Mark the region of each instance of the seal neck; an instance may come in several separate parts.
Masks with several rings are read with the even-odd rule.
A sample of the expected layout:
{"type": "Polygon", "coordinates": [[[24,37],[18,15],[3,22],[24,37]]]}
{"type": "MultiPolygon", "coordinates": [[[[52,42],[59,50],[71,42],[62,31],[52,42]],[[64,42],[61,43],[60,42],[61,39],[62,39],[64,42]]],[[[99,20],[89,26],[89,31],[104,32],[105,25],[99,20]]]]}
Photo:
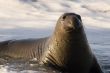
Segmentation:
{"type": "MultiPolygon", "coordinates": [[[[78,30],[80,31],[70,32],[72,33],[60,32],[55,32],[49,40],[49,47],[48,45],[47,50],[44,57],[43,62],[53,66],[53,67],[61,69],[61,70],[64,69],[72,68],[72,65],[74,65],[73,62],[75,57],[79,57],[80,55],[78,51],[80,50],[80,51],[85,53],[89,51],[87,48],[89,47],[88,44],[86,37],[86,36],[83,29],[78,30]]],[[[79,61],[79,58],[78,59],[79,61]]]]}

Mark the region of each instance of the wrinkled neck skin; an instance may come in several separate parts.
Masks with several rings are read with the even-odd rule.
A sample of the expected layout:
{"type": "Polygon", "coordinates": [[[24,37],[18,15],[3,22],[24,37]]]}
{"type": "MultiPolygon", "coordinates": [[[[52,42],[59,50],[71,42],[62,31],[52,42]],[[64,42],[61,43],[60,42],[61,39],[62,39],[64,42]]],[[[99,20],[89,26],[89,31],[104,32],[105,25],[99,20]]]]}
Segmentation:
{"type": "MultiPolygon", "coordinates": [[[[85,61],[84,57],[87,57],[85,58],[89,57],[88,51],[91,51],[87,48],[89,48],[85,33],[84,34],[84,30],[85,29],[81,28],[77,30],[74,30],[70,32],[67,32],[67,31],[60,28],[60,31],[59,28],[56,28],[54,33],[50,39],[48,40],[49,42],[49,47],[48,45],[47,50],[44,55],[42,59],[44,61],[41,61],[45,64],[47,64],[59,69],[64,70],[72,69],[74,64],[78,61],[76,60],[82,60],[83,63],[83,58],[85,61]],[[87,54],[88,56],[85,55],[87,54]],[[80,56],[83,55],[82,57],[80,56]]],[[[79,62],[78,64],[80,65],[79,62]]]]}

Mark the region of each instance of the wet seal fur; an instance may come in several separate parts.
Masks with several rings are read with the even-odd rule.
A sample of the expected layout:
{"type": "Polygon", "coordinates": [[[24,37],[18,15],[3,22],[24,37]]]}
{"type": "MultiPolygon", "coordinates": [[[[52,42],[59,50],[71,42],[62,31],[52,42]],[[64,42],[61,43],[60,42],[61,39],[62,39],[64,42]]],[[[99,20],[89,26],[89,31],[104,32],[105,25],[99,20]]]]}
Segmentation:
{"type": "Polygon", "coordinates": [[[52,36],[44,38],[36,39],[17,40],[10,40],[2,42],[0,42],[0,57],[4,57],[5,56],[10,57],[13,59],[18,59],[16,58],[25,59],[29,59],[36,58],[39,64],[43,64],[44,65],[49,66],[63,72],[74,73],[103,73],[96,59],[89,46],[85,33],[82,22],[80,15],[73,13],[66,13],[62,15],[57,22],[55,30],[52,36]]]}

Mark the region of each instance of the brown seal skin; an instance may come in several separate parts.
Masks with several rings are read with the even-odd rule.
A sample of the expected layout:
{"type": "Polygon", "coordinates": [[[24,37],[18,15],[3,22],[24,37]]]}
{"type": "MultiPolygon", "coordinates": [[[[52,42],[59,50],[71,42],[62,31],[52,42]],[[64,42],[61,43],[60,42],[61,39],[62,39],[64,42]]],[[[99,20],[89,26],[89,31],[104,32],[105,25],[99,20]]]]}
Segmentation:
{"type": "Polygon", "coordinates": [[[37,39],[17,40],[13,40],[5,41],[0,43],[0,57],[2,57],[7,56],[12,58],[13,59],[18,59],[16,58],[25,59],[29,59],[36,58],[39,63],[40,64],[41,64],[52,67],[53,68],[59,70],[63,72],[74,73],[103,73],[96,59],[89,46],[84,30],[82,22],[80,15],[73,13],[65,13],[58,19],[54,33],[49,37],[37,39]]]}

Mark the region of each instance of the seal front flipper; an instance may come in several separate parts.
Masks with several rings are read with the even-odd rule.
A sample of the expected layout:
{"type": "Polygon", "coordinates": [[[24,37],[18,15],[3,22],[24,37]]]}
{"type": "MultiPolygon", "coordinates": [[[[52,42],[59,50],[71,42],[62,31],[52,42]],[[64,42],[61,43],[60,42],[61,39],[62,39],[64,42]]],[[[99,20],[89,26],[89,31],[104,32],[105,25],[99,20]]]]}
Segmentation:
{"type": "Polygon", "coordinates": [[[102,70],[95,57],[94,57],[92,66],[89,73],[103,73],[103,71],[102,70]]]}

